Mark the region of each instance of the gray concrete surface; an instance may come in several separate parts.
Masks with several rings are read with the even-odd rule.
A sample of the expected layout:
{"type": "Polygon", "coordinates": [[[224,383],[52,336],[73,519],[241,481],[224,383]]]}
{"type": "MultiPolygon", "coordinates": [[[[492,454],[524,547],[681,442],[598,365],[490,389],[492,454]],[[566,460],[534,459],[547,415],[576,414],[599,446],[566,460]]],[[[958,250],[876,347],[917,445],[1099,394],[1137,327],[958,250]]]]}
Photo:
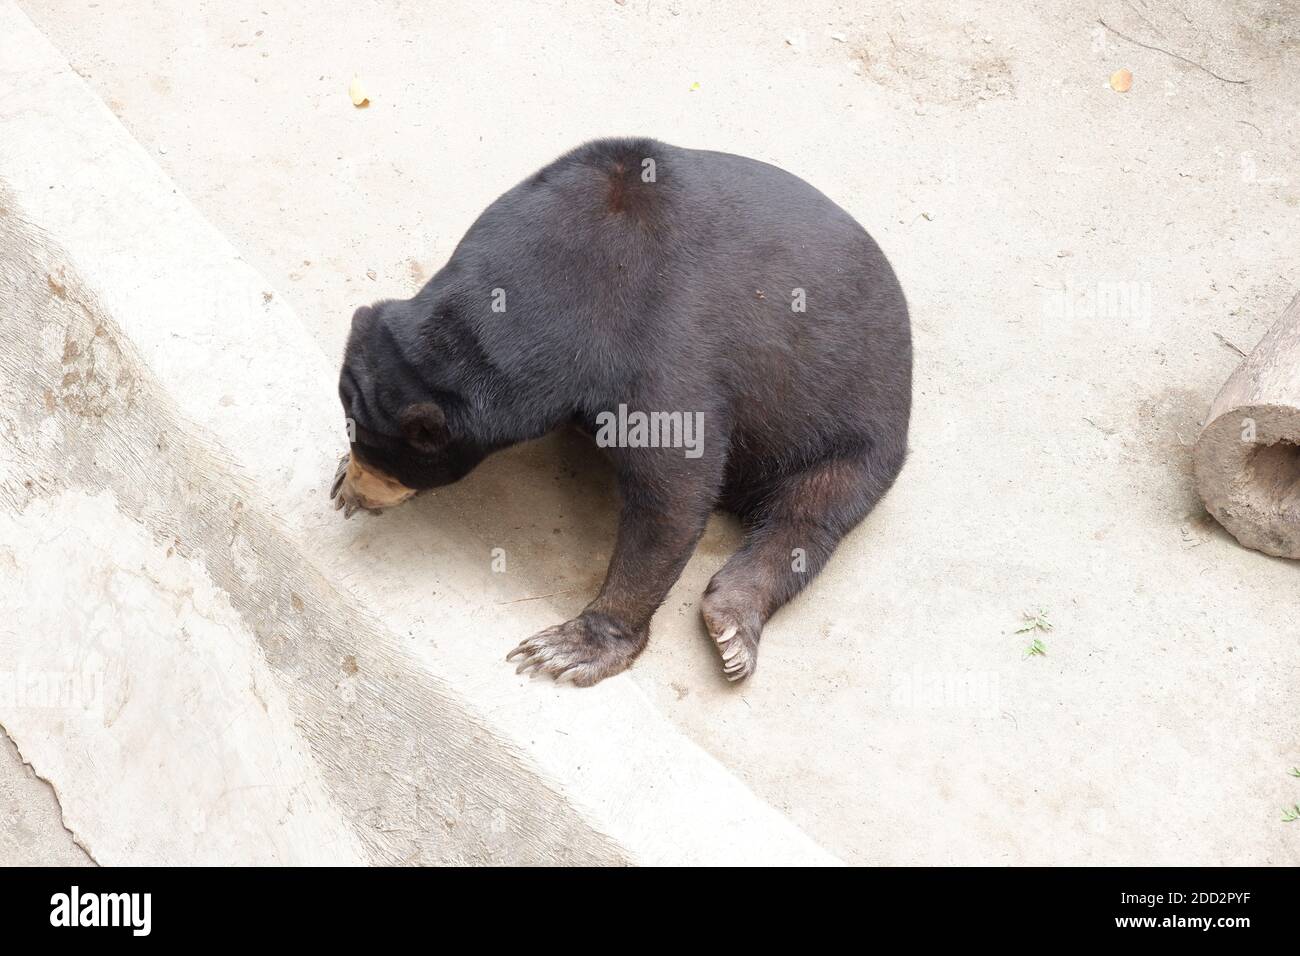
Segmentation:
{"type": "MultiPolygon", "coordinates": [[[[756,676],[740,689],[725,685],[698,618],[698,594],[739,537],[719,518],[656,621],[651,645],[628,677],[591,691],[612,706],[634,694],[832,854],[853,863],[1300,863],[1299,831],[1279,819],[1300,793],[1286,769],[1300,762],[1296,566],[1241,549],[1203,513],[1192,489],[1189,447],[1209,402],[1240,358],[1224,341],[1248,351],[1295,293],[1295,222],[1300,200],[1296,18],[1282,3],[920,4],[567,3],[492,7],[374,2],[312,6],[238,0],[216,7],[79,5],[26,0],[21,5],[152,157],[335,357],[355,304],[416,289],[487,201],[562,150],[587,137],[628,132],[757,156],[807,177],[860,219],[892,256],[913,307],[918,358],[912,457],[896,488],[809,591],[768,626],[756,676]],[[1043,657],[1024,657],[1021,612],[1044,608],[1053,624],[1043,657]],[[1199,62],[1214,73],[1127,42],[1097,23],[1098,15],[1118,31],[1199,62]],[[352,74],[365,78],[373,104],[356,111],[345,95],[352,74]],[[1133,90],[1119,95],[1105,81],[1120,66],[1133,70],[1133,90]]],[[[499,456],[464,483],[341,534],[294,516],[327,565],[341,548],[366,555],[368,568],[348,581],[426,665],[471,698],[539,715],[584,693],[524,682],[503,689],[486,669],[520,637],[581,607],[601,576],[614,529],[610,478],[577,441],[562,436],[499,456]],[[432,594],[457,607],[440,618],[397,611],[432,594]],[[506,548],[511,573],[491,575],[487,554],[506,548]]],[[[568,754],[560,736],[527,742],[549,768],[568,754]]],[[[617,770],[591,763],[569,779],[617,770]]]]}

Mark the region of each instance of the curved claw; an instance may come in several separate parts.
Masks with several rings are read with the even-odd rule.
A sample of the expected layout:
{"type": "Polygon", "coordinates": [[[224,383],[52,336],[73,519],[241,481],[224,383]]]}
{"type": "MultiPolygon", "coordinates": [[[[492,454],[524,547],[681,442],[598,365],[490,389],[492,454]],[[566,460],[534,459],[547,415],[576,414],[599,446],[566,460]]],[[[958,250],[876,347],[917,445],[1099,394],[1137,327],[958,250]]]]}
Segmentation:
{"type": "Polygon", "coordinates": [[[351,460],[350,453],[344,455],[340,461],[330,488],[330,498],[333,502],[335,510],[344,510],[344,518],[350,518],[357,510],[362,510],[374,515],[382,514],[383,508],[379,507],[367,507],[358,496],[345,487],[346,480],[351,460]]]}
{"type": "Polygon", "coordinates": [[[516,674],[521,674],[528,669],[540,666],[543,662],[540,657],[532,656],[527,656],[516,668],[516,674]]]}
{"type": "MultiPolygon", "coordinates": [[[[344,480],[350,460],[350,454],[345,454],[341,459],[335,474],[330,490],[329,495],[331,499],[337,499],[344,480]]],[[[342,506],[336,503],[336,508],[342,506]]]]}

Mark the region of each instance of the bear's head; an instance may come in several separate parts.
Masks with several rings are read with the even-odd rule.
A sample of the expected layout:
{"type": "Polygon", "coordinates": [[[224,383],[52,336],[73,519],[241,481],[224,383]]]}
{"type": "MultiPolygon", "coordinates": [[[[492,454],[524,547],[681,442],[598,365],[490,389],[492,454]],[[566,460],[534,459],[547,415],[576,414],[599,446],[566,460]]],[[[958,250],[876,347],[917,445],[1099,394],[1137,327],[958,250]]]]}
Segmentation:
{"type": "Polygon", "coordinates": [[[339,394],[348,426],[350,454],[341,465],[332,492],[337,507],[378,511],[404,502],[418,492],[457,481],[475,467],[488,452],[462,425],[464,397],[455,390],[452,375],[434,343],[421,340],[418,328],[412,325],[404,302],[385,301],[355,310],[339,381],[339,394]]]}

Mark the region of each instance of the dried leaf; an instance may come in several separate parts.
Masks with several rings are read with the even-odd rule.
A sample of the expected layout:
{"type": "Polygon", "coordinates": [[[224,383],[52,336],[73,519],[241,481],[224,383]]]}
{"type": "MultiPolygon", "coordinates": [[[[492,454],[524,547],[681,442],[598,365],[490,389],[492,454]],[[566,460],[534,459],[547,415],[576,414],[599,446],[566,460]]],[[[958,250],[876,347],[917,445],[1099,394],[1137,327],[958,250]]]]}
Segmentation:
{"type": "Polygon", "coordinates": [[[352,102],[355,107],[366,107],[369,103],[369,98],[359,77],[354,75],[349,86],[349,95],[352,102]]]}

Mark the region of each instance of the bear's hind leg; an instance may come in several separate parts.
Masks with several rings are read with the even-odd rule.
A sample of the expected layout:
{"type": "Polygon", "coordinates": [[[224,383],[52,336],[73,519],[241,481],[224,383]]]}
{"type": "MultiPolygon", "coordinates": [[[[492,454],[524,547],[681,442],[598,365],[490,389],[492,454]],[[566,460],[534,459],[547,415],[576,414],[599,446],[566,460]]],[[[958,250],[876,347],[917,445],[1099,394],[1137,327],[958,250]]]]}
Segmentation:
{"type": "Polygon", "coordinates": [[[727,680],[738,681],[752,673],[756,665],[759,636],[766,621],[805,586],[820,571],[845,534],[864,518],[888,489],[902,466],[902,446],[885,454],[875,448],[855,457],[835,457],[774,481],[765,491],[761,505],[749,516],[749,528],[743,547],[713,576],[704,593],[701,611],[721,658],[727,680]]]}

